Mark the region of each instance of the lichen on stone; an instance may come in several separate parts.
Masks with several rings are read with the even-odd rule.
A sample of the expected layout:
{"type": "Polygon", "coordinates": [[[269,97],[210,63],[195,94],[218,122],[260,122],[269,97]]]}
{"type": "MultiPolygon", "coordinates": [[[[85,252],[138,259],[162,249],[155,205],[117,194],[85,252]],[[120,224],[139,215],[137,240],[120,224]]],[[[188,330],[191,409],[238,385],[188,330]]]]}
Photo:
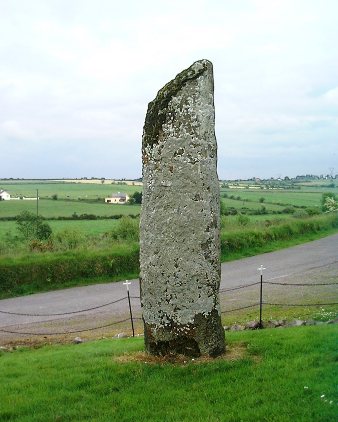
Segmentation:
{"type": "Polygon", "coordinates": [[[213,76],[211,63],[205,59],[195,63],[162,88],[153,102],[149,105],[144,127],[142,150],[143,156],[143,178],[144,186],[140,227],[140,261],[141,301],[145,331],[146,348],[152,354],[176,353],[217,355],[223,353],[225,345],[221,319],[218,292],[220,280],[219,187],[217,172],[217,148],[214,127],[213,76]]]}
{"type": "Polygon", "coordinates": [[[188,68],[179,73],[175,78],[166,84],[163,88],[159,90],[155,99],[149,103],[144,126],[143,134],[143,149],[149,145],[151,146],[159,142],[159,135],[167,116],[166,113],[167,108],[170,101],[182,88],[187,82],[196,79],[212,65],[208,60],[201,60],[194,63],[188,68]]]}

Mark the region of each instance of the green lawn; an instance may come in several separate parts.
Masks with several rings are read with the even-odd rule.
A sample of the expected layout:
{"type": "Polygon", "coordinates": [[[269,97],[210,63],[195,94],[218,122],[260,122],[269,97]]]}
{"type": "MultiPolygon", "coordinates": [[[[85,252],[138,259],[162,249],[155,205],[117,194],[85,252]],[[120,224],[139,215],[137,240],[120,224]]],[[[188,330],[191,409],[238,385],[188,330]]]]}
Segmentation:
{"type": "Polygon", "coordinates": [[[143,348],[143,339],[105,340],[74,345],[45,346],[39,349],[20,348],[12,353],[0,351],[0,421],[35,422],[64,421],[175,422],[240,422],[334,422],[337,415],[337,398],[336,383],[338,375],[336,342],[338,333],[337,325],[263,330],[226,333],[229,359],[216,359],[210,362],[186,360],[176,364],[168,363],[152,363],[140,353],[143,348]],[[132,355],[120,360],[119,355],[132,355]]]}

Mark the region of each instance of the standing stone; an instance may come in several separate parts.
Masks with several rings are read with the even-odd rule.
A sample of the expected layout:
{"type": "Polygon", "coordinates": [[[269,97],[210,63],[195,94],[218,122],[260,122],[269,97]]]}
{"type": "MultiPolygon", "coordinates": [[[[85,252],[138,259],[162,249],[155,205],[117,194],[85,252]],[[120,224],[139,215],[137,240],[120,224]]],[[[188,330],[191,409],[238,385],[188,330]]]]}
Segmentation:
{"type": "Polygon", "coordinates": [[[214,127],[213,70],[212,63],[201,59],[179,74],[159,91],[154,101],[149,103],[144,127],[142,143],[143,171],[143,194],[140,230],[140,262],[141,300],[144,324],[146,350],[152,354],[161,355],[176,353],[192,356],[206,355],[215,356],[222,354],[225,349],[224,331],[221,322],[219,299],[220,270],[219,207],[219,184],[217,174],[217,148],[214,127]]]}

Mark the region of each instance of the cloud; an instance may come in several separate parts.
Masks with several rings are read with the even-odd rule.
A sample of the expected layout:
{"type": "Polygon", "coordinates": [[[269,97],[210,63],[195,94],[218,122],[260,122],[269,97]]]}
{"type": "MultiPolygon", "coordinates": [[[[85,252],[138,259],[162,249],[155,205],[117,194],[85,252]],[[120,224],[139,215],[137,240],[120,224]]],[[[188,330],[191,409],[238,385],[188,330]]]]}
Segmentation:
{"type": "Polygon", "coordinates": [[[338,105],[338,87],[334,87],[326,92],[323,96],[324,99],[330,104],[334,105],[338,105]]]}
{"type": "Polygon", "coordinates": [[[117,2],[102,0],[97,4],[90,1],[32,0],[28,3],[14,0],[3,4],[0,25],[3,35],[0,40],[0,144],[3,157],[11,158],[2,165],[0,177],[33,177],[72,175],[90,176],[97,173],[109,177],[139,176],[141,172],[140,153],[142,129],[148,102],[152,100],[160,88],[180,71],[197,59],[208,58],[214,62],[215,82],[216,128],[219,146],[219,167],[222,178],[251,176],[254,171],[262,171],[266,176],[275,171],[285,174],[325,172],[326,167],[332,167],[337,136],[337,105],[338,91],[336,41],[338,34],[336,20],[338,5],[334,0],[325,0],[325,7],[314,0],[274,0],[252,0],[233,2],[221,2],[214,0],[178,0],[159,2],[153,0],[117,2]],[[259,164],[263,156],[265,161],[263,171],[259,164]]]}

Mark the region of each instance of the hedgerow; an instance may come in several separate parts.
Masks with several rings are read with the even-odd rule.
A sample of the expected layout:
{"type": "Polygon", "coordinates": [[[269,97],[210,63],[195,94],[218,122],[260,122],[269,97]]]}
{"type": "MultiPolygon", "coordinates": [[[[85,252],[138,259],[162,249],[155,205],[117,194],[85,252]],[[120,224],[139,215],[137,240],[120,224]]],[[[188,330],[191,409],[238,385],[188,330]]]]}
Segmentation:
{"type": "Polygon", "coordinates": [[[126,245],[119,245],[108,251],[80,251],[74,252],[35,254],[19,258],[5,259],[0,259],[0,291],[3,293],[9,293],[20,285],[33,284],[38,287],[45,287],[49,284],[54,286],[58,284],[62,285],[72,280],[111,276],[128,273],[137,273],[139,266],[139,256],[138,245],[134,244],[130,246],[126,245]]]}
{"type": "Polygon", "coordinates": [[[295,237],[306,234],[315,233],[338,227],[338,217],[337,213],[332,215],[308,218],[303,220],[296,220],[265,228],[264,230],[260,229],[243,229],[239,231],[234,231],[227,233],[225,229],[221,235],[221,249],[222,255],[226,255],[228,253],[238,252],[244,249],[256,248],[265,245],[266,243],[281,240],[290,240],[295,237]]]}
{"type": "MultiPolygon", "coordinates": [[[[117,243],[113,244],[109,250],[81,250],[76,249],[63,252],[55,252],[35,253],[18,257],[4,257],[0,259],[0,297],[9,296],[18,290],[19,285],[35,285],[35,290],[48,289],[48,285],[52,287],[66,285],[69,281],[81,280],[81,284],[86,280],[103,277],[108,281],[110,277],[121,278],[128,274],[139,274],[139,247],[136,241],[137,235],[137,223],[133,224],[128,223],[129,233],[127,238],[121,238],[119,231],[115,231],[112,236],[117,243]]],[[[247,251],[251,249],[256,251],[267,244],[296,238],[303,235],[325,231],[338,227],[338,213],[334,214],[308,218],[301,220],[296,219],[275,225],[257,229],[244,227],[235,231],[226,232],[226,226],[221,233],[221,248],[222,258],[226,258],[229,254],[247,251]]]]}

